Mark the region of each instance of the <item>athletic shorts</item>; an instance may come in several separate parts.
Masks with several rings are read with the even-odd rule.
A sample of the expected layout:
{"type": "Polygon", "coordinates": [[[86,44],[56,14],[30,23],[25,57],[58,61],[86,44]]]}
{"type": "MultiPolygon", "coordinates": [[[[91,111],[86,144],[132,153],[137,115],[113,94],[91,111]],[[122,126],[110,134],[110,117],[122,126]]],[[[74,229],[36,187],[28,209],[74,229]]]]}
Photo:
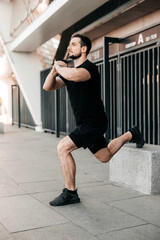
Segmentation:
{"type": "Polygon", "coordinates": [[[104,133],[105,133],[107,129],[107,125],[106,125],[99,127],[88,126],[88,125],[83,123],[83,124],[77,126],[69,135],[69,136],[78,148],[84,147],[82,148],[86,149],[87,148],[94,154],[101,149],[107,147],[106,138],[105,140],[104,133]]]}

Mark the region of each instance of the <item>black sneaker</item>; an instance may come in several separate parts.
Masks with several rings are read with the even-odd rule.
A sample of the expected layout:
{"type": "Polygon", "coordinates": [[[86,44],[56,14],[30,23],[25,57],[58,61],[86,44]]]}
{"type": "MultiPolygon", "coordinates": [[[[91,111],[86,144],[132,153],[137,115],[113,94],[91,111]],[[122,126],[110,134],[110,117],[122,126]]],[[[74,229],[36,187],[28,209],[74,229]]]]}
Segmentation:
{"type": "Polygon", "coordinates": [[[142,148],[145,143],[145,142],[141,133],[138,127],[136,126],[133,127],[129,130],[131,133],[133,137],[132,138],[131,142],[132,142],[136,143],[136,147],[138,148],[142,148]]]}
{"type": "Polygon", "coordinates": [[[77,189],[75,192],[76,193],[71,193],[68,191],[69,190],[65,188],[61,194],[62,195],[60,195],[48,204],[50,204],[52,206],[61,206],[70,204],[79,203],[80,201],[80,199],[77,193],[77,189]]]}

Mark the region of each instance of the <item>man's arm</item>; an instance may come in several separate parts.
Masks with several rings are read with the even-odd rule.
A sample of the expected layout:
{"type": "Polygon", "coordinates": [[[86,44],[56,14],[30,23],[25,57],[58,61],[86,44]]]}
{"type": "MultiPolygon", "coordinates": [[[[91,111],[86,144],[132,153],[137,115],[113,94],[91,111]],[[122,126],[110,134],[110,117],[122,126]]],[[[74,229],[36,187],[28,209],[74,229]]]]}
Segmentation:
{"type": "Polygon", "coordinates": [[[62,65],[61,61],[56,61],[54,66],[55,66],[57,72],[66,79],[70,81],[81,82],[89,80],[91,77],[90,73],[84,68],[71,68],[63,66],[62,65]]]}
{"type": "Polygon", "coordinates": [[[45,82],[43,86],[43,89],[47,91],[50,91],[62,88],[65,84],[65,83],[61,78],[57,76],[58,72],[57,74],[56,70],[54,65],[52,69],[46,78],[45,82]]]}

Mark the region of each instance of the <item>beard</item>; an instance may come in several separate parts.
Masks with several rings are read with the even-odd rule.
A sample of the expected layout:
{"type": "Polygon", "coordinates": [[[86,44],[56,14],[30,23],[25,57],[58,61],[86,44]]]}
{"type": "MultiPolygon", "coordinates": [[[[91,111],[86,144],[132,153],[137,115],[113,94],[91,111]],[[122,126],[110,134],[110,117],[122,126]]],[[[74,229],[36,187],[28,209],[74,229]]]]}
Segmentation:
{"type": "Polygon", "coordinates": [[[71,58],[73,60],[79,59],[81,57],[81,53],[77,54],[79,55],[70,55],[69,58],[71,58]]]}

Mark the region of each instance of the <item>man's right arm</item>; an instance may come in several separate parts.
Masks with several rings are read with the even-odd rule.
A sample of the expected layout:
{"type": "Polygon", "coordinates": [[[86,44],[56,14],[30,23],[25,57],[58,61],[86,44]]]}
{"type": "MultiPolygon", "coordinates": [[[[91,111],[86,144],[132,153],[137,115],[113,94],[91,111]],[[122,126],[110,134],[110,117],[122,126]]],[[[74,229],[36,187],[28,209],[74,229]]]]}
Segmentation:
{"type": "Polygon", "coordinates": [[[58,78],[57,73],[54,66],[53,67],[52,69],[46,78],[45,82],[43,86],[43,89],[47,91],[50,91],[62,88],[64,85],[65,87],[65,83],[59,76],[58,78]]]}

